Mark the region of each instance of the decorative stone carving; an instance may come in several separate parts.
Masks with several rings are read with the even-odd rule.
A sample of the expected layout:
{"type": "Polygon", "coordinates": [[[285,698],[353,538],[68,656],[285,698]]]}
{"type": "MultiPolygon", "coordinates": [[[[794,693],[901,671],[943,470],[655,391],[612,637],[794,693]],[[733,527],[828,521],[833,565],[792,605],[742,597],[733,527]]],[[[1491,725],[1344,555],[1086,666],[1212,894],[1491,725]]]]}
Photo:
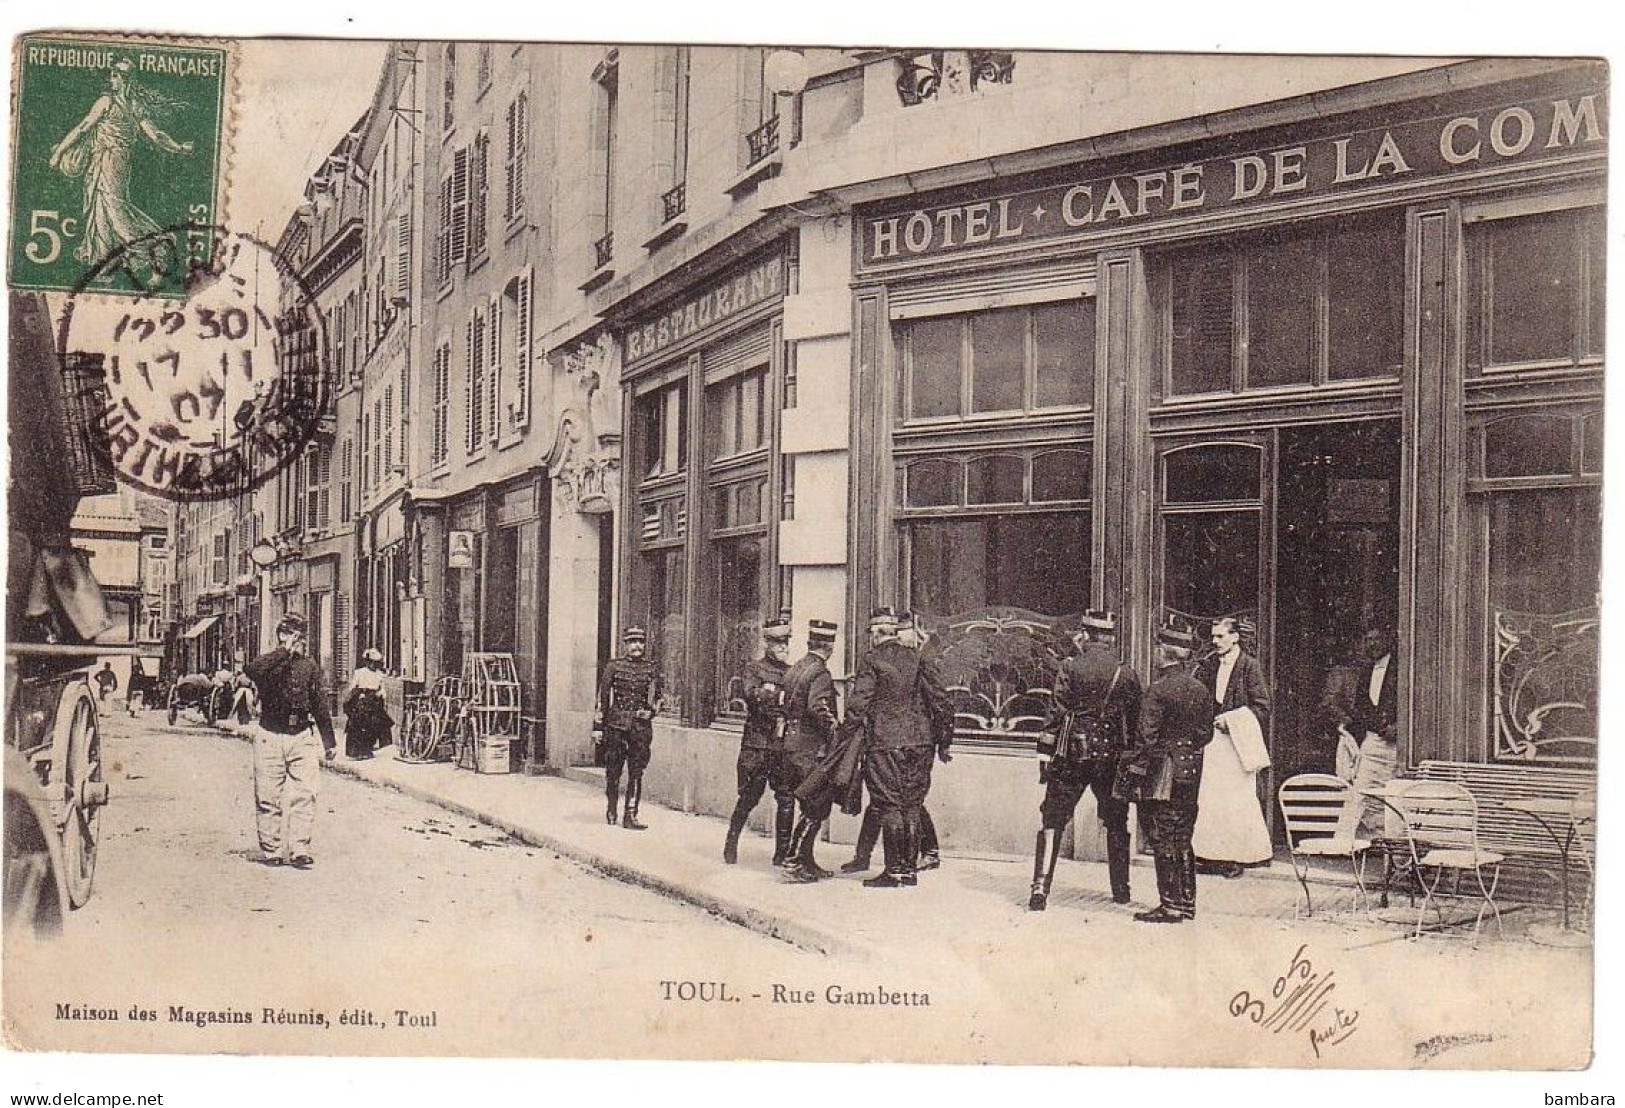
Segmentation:
{"type": "Polygon", "coordinates": [[[606,332],[561,350],[554,358],[560,395],[568,399],[562,408],[553,446],[546,461],[561,503],[574,503],[579,511],[592,515],[612,512],[620,494],[620,417],[616,344],[606,332]]]}

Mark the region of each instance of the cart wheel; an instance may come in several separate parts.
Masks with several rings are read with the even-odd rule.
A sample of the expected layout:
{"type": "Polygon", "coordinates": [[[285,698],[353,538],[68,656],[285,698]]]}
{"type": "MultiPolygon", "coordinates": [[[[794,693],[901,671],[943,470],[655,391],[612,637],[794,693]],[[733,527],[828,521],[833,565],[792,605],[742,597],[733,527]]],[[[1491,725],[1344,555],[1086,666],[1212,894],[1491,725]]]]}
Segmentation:
{"type": "Polygon", "coordinates": [[[179,708],[173,697],[172,697],[168,706],[167,717],[169,726],[174,726],[177,724],[179,708]]]}
{"type": "Polygon", "coordinates": [[[91,896],[98,850],[100,811],[107,801],[107,788],[102,775],[99,728],[95,703],[85,685],[77,684],[65,689],[57,718],[58,754],[65,754],[60,770],[53,766],[53,797],[61,797],[60,812],[64,868],[64,884],[71,907],[80,908],[91,896]]]}
{"type": "Polygon", "coordinates": [[[429,760],[440,739],[440,721],[430,712],[419,712],[412,717],[408,725],[402,732],[400,756],[403,760],[420,762],[429,760]]]}

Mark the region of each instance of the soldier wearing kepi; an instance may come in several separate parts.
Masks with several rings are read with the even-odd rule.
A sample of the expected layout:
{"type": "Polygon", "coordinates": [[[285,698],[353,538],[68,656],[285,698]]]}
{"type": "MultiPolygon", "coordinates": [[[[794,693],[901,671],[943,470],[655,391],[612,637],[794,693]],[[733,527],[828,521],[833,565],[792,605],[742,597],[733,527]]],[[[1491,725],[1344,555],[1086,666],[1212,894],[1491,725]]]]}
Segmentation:
{"type": "Polygon", "coordinates": [[[647,829],[638,819],[643,774],[651,759],[652,721],[662,695],[661,677],[655,664],[645,657],[647,635],[641,627],[631,626],[623,633],[624,655],[608,662],[601,681],[595,723],[603,728],[606,777],[606,822],[613,825],[617,822],[617,806],[622,768],[627,770],[627,785],[621,826],[634,831],[647,829]]]}
{"type": "Polygon", "coordinates": [[[1127,800],[1138,802],[1148,823],[1155,861],[1160,903],[1155,909],[1134,915],[1139,922],[1178,923],[1195,917],[1196,863],[1191,841],[1197,814],[1204,748],[1212,738],[1213,698],[1207,687],[1188,672],[1196,636],[1183,628],[1172,626],[1160,630],[1156,650],[1158,672],[1143,701],[1138,739],[1124,761],[1117,791],[1127,800]]]}
{"type": "MultiPolygon", "coordinates": [[[[873,851],[881,837],[881,811],[871,802],[865,809],[855,847],[853,858],[840,867],[840,873],[847,874],[866,872],[871,868],[873,851]]],[[[938,834],[928,808],[922,804],[919,813],[919,853],[916,871],[934,870],[941,865],[938,834]]],[[[928,638],[919,616],[910,611],[898,615],[897,641],[916,652],[923,650],[928,638]]],[[[952,761],[952,755],[945,746],[939,749],[939,760],[945,763],[952,761]]]]}
{"type": "Polygon", "coordinates": [[[1091,610],[1085,614],[1073,639],[1079,652],[1063,661],[1056,678],[1054,715],[1039,754],[1050,758],[1041,772],[1047,786],[1041,808],[1041,828],[1037,835],[1029,910],[1045,910],[1058,858],[1061,834],[1086,790],[1094,791],[1099,818],[1106,827],[1108,871],[1113,902],[1124,904],[1130,900],[1128,804],[1111,795],[1118,761],[1137,725],[1143,687],[1137,674],[1119,660],[1115,650],[1115,616],[1110,612],[1091,610]]]}
{"type": "Polygon", "coordinates": [[[737,765],[738,799],[729,824],[723,855],[726,864],[736,864],[739,839],[750,814],[770,785],[776,802],[774,866],[784,863],[794,825],[795,803],[793,792],[796,777],[785,755],[785,696],[791,626],[787,616],[769,620],[763,626],[764,656],[748,665],[743,692],[747,713],[737,765]]]}
{"type": "Polygon", "coordinates": [[[321,759],[334,759],[336,742],[321,668],[306,655],[304,619],[291,613],[276,624],[277,648],[250,661],[244,671],[259,690],[260,720],[254,731],[254,777],[257,834],[263,865],[283,865],[284,822],[289,863],[302,870],[313,865],[312,842],[321,759]]]}
{"type": "MultiPolygon", "coordinates": [[[[833,736],[838,722],[835,686],[826,664],[833,651],[837,624],[817,618],[809,622],[808,653],[791,666],[785,676],[785,755],[798,786],[816,766],[833,736]]],[[[829,815],[833,804],[826,796],[803,802],[801,816],[793,829],[786,864],[791,880],[804,883],[830,876],[829,872],[818,866],[813,855],[817,833],[829,815]]]]}
{"type": "Polygon", "coordinates": [[[886,869],[863,883],[868,888],[892,888],[916,885],[924,800],[929,790],[933,756],[940,751],[945,760],[953,729],[949,697],[933,666],[912,649],[898,641],[896,617],[889,608],[877,610],[869,623],[876,643],[858,666],[847,710],[847,721],[869,729],[864,778],[871,794],[871,806],[879,810],[886,869]]]}

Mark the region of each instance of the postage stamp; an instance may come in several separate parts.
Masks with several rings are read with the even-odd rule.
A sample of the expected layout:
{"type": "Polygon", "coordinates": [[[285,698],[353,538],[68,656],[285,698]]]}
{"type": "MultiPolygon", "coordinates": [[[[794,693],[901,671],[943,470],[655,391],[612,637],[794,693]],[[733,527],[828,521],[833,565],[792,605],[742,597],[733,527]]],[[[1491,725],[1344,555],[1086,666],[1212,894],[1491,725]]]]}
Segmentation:
{"type": "Polygon", "coordinates": [[[189,224],[157,230],[120,245],[85,272],[65,304],[58,323],[57,349],[64,366],[100,369],[108,400],[91,430],[97,448],[106,452],[122,482],[172,500],[193,501],[228,499],[252,490],[300,455],[332,413],[332,386],[323,316],[296,271],[265,242],[222,226],[189,224]],[[127,280],[174,241],[209,243],[210,252],[199,258],[189,246],[187,272],[175,299],[167,286],[119,297],[100,295],[110,278],[127,280]]]}
{"type": "Polygon", "coordinates": [[[111,38],[39,36],[20,39],[15,53],[16,94],[9,275],[12,288],[67,292],[82,287],[86,272],[97,270],[95,292],[181,298],[187,265],[206,260],[214,247],[211,229],[220,219],[222,150],[230,60],[228,48],[111,38]],[[115,268],[102,264],[116,253],[121,261],[115,268]]]}

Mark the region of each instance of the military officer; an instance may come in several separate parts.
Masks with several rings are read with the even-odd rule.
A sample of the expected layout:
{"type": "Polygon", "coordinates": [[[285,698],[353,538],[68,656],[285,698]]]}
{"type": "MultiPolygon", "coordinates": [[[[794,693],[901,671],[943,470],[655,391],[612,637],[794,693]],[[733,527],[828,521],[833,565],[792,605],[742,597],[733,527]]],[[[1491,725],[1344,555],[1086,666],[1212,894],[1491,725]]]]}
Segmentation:
{"type": "Polygon", "coordinates": [[[622,767],[627,769],[627,786],[621,826],[634,831],[647,829],[638,819],[642,777],[651,757],[652,720],[662,697],[661,677],[656,665],[645,657],[647,636],[642,627],[631,626],[623,633],[624,655],[608,662],[600,684],[595,724],[603,729],[606,776],[606,823],[617,824],[617,805],[622,767]]]}
{"type": "Polygon", "coordinates": [[[1045,910],[1058,858],[1061,835],[1086,789],[1094,792],[1099,817],[1106,827],[1108,872],[1113,902],[1124,904],[1130,900],[1128,804],[1111,795],[1118,761],[1137,725],[1143,687],[1137,674],[1119,660],[1115,647],[1116,618],[1111,612],[1091,610],[1084,614],[1073,640],[1079,652],[1063,661],[1056,678],[1051,726],[1056,739],[1051,759],[1042,771],[1046,786],[1037,838],[1029,910],[1045,910]]]}
{"type": "Polygon", "coordinates": [[[763,626],[764,656],[747,666],[743,694],[747,713],[737,765],[738,799],[729,824],[723,855],[726,864],[736,864],[739,839],[750,814],[769,785],[773,789],[776,807],[774,865],[783,865],[793,830],[795,806],[793,773],[785,756],[785,687],[791,632],[790,619],[781,616],[767,621],[763,626]]]}
{"type": "Polygon", "coordinates": [[[1155,861],[1160,903],[1156,908],[1134,915],[1139,922],[1178,923],[1195,917],[1196,861],[1191,841],[1197,815],[1204,748],[1213,736],[1214,701],[1210,690],[1189,672],[1189,661],[1195,645],[1195,635],[1187,629],[1172,625],[1159,631],[1156,652],[1158,672],[1144,698],[1138,736],[1125,761],[1120,792],[1139,803],[1148,823],[1155,861]]]}
{"type": "MultiPolygon", "coordinates": [[[[833,737],[838,722],[835,686],[827,665],[833,649],[838,626],[832,622],[814,618],[809,624],[808,652],[785,673],[785,757],[796,786],[814,769],[833,737]]],[[[786,865],[791,880],[808,883],[831,875],[816,864],[813,854],[817,833],[833,807],[830,799],[822,798],[812,803],[803,802],[801,816],[793,828],[786,865]]]]}
{"type": "Polygon", "coordinates": [[[874,645],[859,665],[848,704],[847,721],[869,730],[864,776],[871,795],[871,806],[879,809],[885,862],[884,872],[863,882],[867,888],[892,888],[916,885],[923,803],[929,790],[933,756],[939,750],[946,755],[951,738],[952,716],[948,696],[934,666],[898,640],[898,620],[889,608],[877,610],[869,622],[874,645]]]}

